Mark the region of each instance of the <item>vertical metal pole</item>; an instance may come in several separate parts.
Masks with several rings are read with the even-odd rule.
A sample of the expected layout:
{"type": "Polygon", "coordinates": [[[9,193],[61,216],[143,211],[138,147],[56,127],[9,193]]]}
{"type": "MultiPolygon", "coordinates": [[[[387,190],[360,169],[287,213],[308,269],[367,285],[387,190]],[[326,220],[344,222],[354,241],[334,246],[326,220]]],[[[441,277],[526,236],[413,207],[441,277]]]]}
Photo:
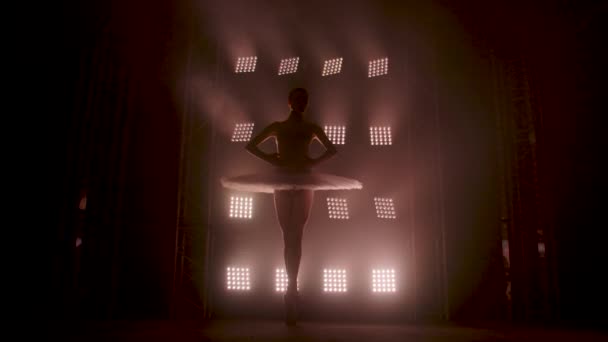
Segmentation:
{"type": "MultiPolygon", "coordinates": [[[[186,71],[185,73],[186,77],[183,96],[184,102],[184,106],[180,114],[180,125],[181,123],[180,140],[178,182],[177,201],[175,231],[174,258],[174,263],[172,289],[170,307],[170,318],[176,318],[176,309],[178,277],[178,267],[181,252],[180,240],[183,211],[183,200],[185,183],[188,181],[184,175],[186,160],[186,145],[188,141],[188,134],[191,123],[189,119],[190,117],[190,83],[191,57],[192,51],[190,42],[189,41],[187,51],[186,71]]],[[[183,272],[183,267],[181,267],[179,272],[183,272]]]]}
{"type": "MultiPolygon", "coordinates": [[[[437,140],[435,157],[438,176],[439,198],[440,220],[440,226],[442,277],[443,313],[443,317],[446,321],[450,319],[450,308],[448,290],[449,283],[447,269],[446,235],[445,220],[444,195],[442,168],[441,169],[442,151],[441,124],[440,126],[438,95],[439,90],[436,77],[433,77],[433,85],[434,119],[435,129],[437,133],[437,140]]],[[[438,71],[437,63],[436,50],[435,45],[432,51],[433,55],[432,61],[434,70],[436,75],[438,71]]]]}
{"type": "MultiPolygon", "coordinates": [[[[412,303],[413,309],[412,316],[413,320],[417,320],[417,314],[418,310],[417,305],[418,301],[417,294],[417,288],[418,284],[417,273],[416,244],[416,229],[415,210],[414,197],[411,189],[408,195],[408,211],[410,227],[410,246],[411,244],[410,254],[411,258],[410,263],[410,272],[412,276],[412,303]]],[[[408,165],[412,165],[412,159],[411,136],[412,132],[411,128],[411,124],[407,124],[407,151],[408,165]]],[[[414,184],[412,173],[409,173],[409,185],[414,184]]]]}
{"type": "Polygon", "coordinates": [[[509,193],[512,186],[510,172],[511,167],[506,144],[505,133],[506,125],[504,109],[504,88],[503,69],[497,62],[494,52],[490,50],[490,62],[493,91],[493,102],[495,114],[497,164],[499,201],[500,205],[499,213],[500,231],[501,239],[507,241],[507,254],[503,249],[502,254],[506,262],[503,262],[506,279],[505,286],[505,298],[507,303],[506,314],[508,320],[513,319],[512,302],[512,297],[510,293],[512,278],[510,252],[511,238],[510,227],[512,220],[512,211],[509,193]]]}
{"type": "MultiPolygon", "coordinates": [[[[220,111],[223,106],[223,100],[213,108],[209,114],[210,139],[209,152],[209,161],[207,164],[209,168],[207,187],[207,224],[204,269],[205,274],[204,295],[204,309],[206,318],[210,318],[212,313],[213,299],[211,296],[211,287],[214,283],[213,281],[215,274],[210,272],[211,266],[211,259],[213,255],[213,243],[214,239],[213,230],[213,212],[212,207],[213,200],[216,177],[215,161],[216,153],[215,154],[217,133],[216,126],[216,113],[220,111]]],[[[216,40],[216,58],[215,63],[216,67],[213,86],[217,89],[221,84],[221,67],[220,63],[221,57],[219,40],[216,40]]]]}

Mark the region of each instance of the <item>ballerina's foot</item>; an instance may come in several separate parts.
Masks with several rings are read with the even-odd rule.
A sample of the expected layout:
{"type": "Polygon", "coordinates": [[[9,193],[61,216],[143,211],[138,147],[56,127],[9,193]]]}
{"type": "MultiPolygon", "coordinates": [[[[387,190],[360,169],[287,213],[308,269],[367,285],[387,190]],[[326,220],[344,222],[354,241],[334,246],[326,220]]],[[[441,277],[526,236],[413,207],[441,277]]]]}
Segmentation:
{"type": "Polygon", "coordinates": [[[289,293],[289,292],[285,294],[284,299],[286,311],[285,320],[286,325],[291,326],[295,326],[297,323],[297,307],[298,297],[297,293],[289,293]]]}

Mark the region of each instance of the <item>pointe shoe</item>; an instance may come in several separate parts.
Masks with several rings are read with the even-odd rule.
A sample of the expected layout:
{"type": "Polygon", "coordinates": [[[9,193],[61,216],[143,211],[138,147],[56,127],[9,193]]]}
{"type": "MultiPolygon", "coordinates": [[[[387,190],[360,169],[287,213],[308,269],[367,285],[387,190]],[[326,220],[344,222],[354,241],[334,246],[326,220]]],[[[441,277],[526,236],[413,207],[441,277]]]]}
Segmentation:
{"type": "Polygon", "coordinates": [[[286,293],[284,297],[285,307],[286,311],[285,312],[285,321],[286,325],[291,326],[295,326],[297,322],[297,311],[298,293],[286,293]]]}

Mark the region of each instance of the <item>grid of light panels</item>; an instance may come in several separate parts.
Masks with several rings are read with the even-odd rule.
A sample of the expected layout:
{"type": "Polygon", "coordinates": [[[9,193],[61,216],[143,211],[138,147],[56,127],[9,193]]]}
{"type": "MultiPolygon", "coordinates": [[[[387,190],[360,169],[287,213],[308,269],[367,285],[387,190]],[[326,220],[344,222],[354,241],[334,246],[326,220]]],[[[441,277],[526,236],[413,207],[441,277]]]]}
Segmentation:
{"type": "Polygon", "coordinates": [[[346,127],[344,126],[326,126],[328,125],[324,126],[324,131],[330,141],[335,145],[344,145],[345,143],[345,137],[346,127]]]}
{"type": "Polygon", "coordinates": [[[254,72],[256,67],[257,61],[257,56],[250,56],[246,57],[239,57],[237,60],[235,69],[235,73],[241,73],[254,72]]]}
{"type": "Polygon", "coordinates": [[[369,78],[388,74],[388,58],[380,58],[382,59],[378,59],[369,61],[368,70],[368,76],[369,78]]]}
{"type": "Polygon", "coordinates": [[[231,140],[233,142],[248,142],[251,138],[253,131],[254,127],[254,123],[237,123],[234,128],[231,140]]]}
{"type": "Polygon", "coordinates": [[[378,218],[387,219],[396,219],[396,214],[393,200],[392,198],[388,198],[374,197],[374,202],[376,210],[377,216],[378,218]]]}
{"type": "Polygon", "coordinates": [[[253,204],[252,206],[253,198],[251,197],[231,196],[230,201],[230,205],[229,216],[230,218],[245,219],[252,219],[253,204]]]}
{"type": "Polygon", "coordinates": [[[282,59],[279,66],[278,75],[292,74],[293,73],[297,72],[297,70],[299,62],[299,57],[292,57],[294,58],[290,58],[282,59]]]}
{"type": "Polygon", "coordinates": [[[323,288],[324,292],[347,292],[347,279],[346,270],[342,269],[323,269],[323,288]]]}
{"type": "Polygon", "coordinates": [[[383,145],[392,145],[392,141],[391,126],[370,126],[370,142],[372,146],[383,145]]]}
{"type": "Polygon", "coordinates": [[[343,58],[339,57],[341,58],[337,58],[324,61],[324,64],[322,72],[322,76],[326,76],[340,73],[341,71],[342,64],[343,58]]]}
{"type": "MultiPolygon", "coordinates": [[[[396,292],[396,278],[394,269],[373,269],[372,274],[372,291],[376,293],[383,293],[396,292]]],[[[323,292],[347,292],[347,284],[346,269],[323,269],[323,292]]],[[[227,290],[247,291],[251,289],[249,269],[242,267],[227,267],[227,290]]],[[[252,197],[246,197],[232,196],[230,200],[230,218],[252,218],[252,197]]],[[[343,198],[327,198],[329,217],[333,219],[349,219],[347,200],[343,198]]],[[[371,145],[392,145],[391,126],[371,126],[370,131],[370,137],[371,145]]],[[[389,219],[396,219],[396,215],[393,200],[389,198],[374,197],[374,202],[378,218],[389,219]]],[[[250,140],[253,133],[254,123],[237,123],[234,129],[231,142],[246,142],[250,140]]],[[[388,57],[368,61],[368,78],[380,76],[388,74],[388,57]]],[[[341,145],[345,144],[345,126],[325,126],[324,130],[332,144],[341,145]]],[[[258,61],[256,56],[238,57],[235,69],[236,73],[254,72],[258,61]]],[[[291,74],[297,72],[300,57],[293,57],[280,60],[278,75],[291,74]]],[[[327,76],[341,73],[343,58],[336,58],[324,61],[322,76],[327,76]]],[[[275,273],[276,287],[276,292],[286,292],[289,281],[284,268],[277,268],[275,273]]]]}
{"type": "Polygon", "coordinates": [[[328,197],[327,200],[328,213],[330,219],[349,219],[349,216],[347,200],[344,198],[340,198],[328,197]]]}
{"type": "Polygon", "coordinates": [[[372,292],[377,293],[389,293],[396,292],[395,269],[372,269],[372,292]]]}
{"type": "MultiPolygon", "coordinates": [[[[285,269],[283,268],[277,268],[275,272],[275,288],[276,292],[286,292],[289,284],[289,280],[285,269]]],[[[297,287],[299,291],[299,284],[296,285],[297,287]]]]}
{"type": "MultiPolygon", "coordinates": [[[[371,289],[373,293],[393,293],[397,292],[396,279],[396,271],[392,268],[372,269],[371,289]]],[[[232,291],[251,291],[250,269],[247,267],[226,267],[226,289],[232,291]]],[[[345,269],[323,269],[323,291],[333,293],[344,293],[348,291],[347,280],[347,273],[345,269]]],[[[285,268],[276,268],[275,273],[275,291],[279,293],[283,293],[287,291],[289,282],[285,268]]]]}
{"type": "MultiPolygon", "coordinates": [[[[368,61],[368,78],[380,76],[388,74],[389,62],[388,57],[368,61]]],[[[246,57],[238,57],[236,63],[234,71],[237,73],[250,73],[255,71],[257,63],[257,56],[248,56],[246,57]]],[[[299,57],[292,57],[281,59],[278,70],[278,75],[292,74],[297,72],[299,64],[299,57]]],[[[341,73],[343,61],[343,57],[326,60],[323,62],[322,76],[327,76],[341,73]]]]}
{"type": "Polygon", "coordinates": [[[226,285],[228,290],[235,291],[249,291],[251,287],[250,282],[250,273],[249,268],[243,267],[227,267],[227,283],[226,285]]]}

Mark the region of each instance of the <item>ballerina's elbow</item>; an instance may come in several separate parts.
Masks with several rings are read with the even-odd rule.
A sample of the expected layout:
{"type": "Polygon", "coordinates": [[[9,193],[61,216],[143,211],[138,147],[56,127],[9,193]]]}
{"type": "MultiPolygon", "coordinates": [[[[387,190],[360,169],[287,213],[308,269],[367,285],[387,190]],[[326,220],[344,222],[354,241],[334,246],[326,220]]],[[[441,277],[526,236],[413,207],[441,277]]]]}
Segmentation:
{"type": "Polygon", "coordinates": [[[262,158],[261,153],[259,150],[255,145],[248,145],[244,148],[248,151],[247,152],[254,156],[261,158],[262,158]]]}

